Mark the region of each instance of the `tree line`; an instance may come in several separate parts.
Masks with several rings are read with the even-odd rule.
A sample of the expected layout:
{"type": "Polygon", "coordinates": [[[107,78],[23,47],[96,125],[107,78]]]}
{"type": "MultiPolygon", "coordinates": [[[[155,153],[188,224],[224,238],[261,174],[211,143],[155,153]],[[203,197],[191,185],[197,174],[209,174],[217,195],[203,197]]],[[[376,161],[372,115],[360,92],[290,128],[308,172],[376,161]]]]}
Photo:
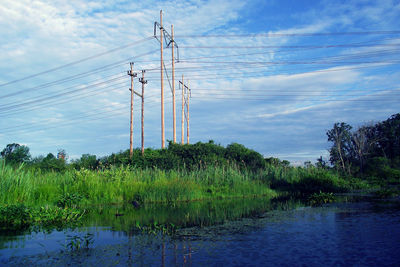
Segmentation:
{"type": "MultiPolygon", "coordinates": [[[[65,171],[69,169],[84,169],[99,170],[126,165],[144,169],[149,168],[155,168],[167,170],[177,169],[190,171],[209,166],[235,166],[239,168],[254,171],[262,170],[269,166],[289,167],[290,162],[271,157],[266,159],[261,154],[238,143],[232,143],[225,147],[214,143],[212,140],[208,142],[182,145],[169,142],[167,149],[157,149],[147,148],[142,156],[141,149],[135,149],[131,158],[128,150],[123,151],[102,157],[84,153],[81,158],[72,160],[68,164],[65,150],[60,149],[56,155],[50,153],[45,156],[31,157],[28,147],[14,143],[6,146],[0,153],[5,162],[10,165],[17,165],[24,163],[27,167],[39,169],[45,171],[65,171]]],[[[344,177],[400,179],[400,112],[383,121],[373,124],[364,125],[355,129],[345,122],[335,123],[332,128],[326,132],[328,140],[332,145],[329,150],[330,155],[329,162],[320,157],[314,166],[309,161],[305,166],[332,170],[344,177]]]]}
{"type": "Polygon", "coordinates": [[[66,160],[67,156],[64,150],[59,150],[57,156],[51,153],[46,156],[31,157],[28,146],[16,144],[8,144],[1,153],[1,157],[10,165],[17,165],[24,163],[27,167],[40,169],[47,171],[64,171],[70,168],[79,170],[84,169],[98,170],[125,165],[130,165],[135,167],[144,169],[149,168],[155,168],[167,170],[175,169],[186,170],[190,171],[196,169],[209,166],[230,166],[234,165],[240,168],[250,170],[256,170],[264,168],[269,164],[289,166],[289,161],[281,161],[275,158],[269,158],[265,159],[261,154],[240,144],[236,143],[229,144],[225,147],[215,143],[211,140],[208,142],[200,142],[193,144],[187,144],[183,145],[170,142],[166,149],[158,149],[146,148],[142,156],[141,149],[134,149],[132,157],[129,156],[129,150],[122,151],[103,157],[97,157],[96,155],[84,154],[78,159],[71,160],[68,164],[66,160]]]}
{"type": "MultiPolygon", "coordinates": [[[[394,178],[400,178],[400,113],[396,113],[386,120],[361,126],[355,129],[350,125],[344,122],[335,123],[332,128],[326,132],[328,139],[332,144],[330,151],[330,162],[334,168],[344,176],[356,176],[362,178],[385,178],[389,179],[394,178]]],[[[321,158],[318,162],[322,162],[321,158]]]]}

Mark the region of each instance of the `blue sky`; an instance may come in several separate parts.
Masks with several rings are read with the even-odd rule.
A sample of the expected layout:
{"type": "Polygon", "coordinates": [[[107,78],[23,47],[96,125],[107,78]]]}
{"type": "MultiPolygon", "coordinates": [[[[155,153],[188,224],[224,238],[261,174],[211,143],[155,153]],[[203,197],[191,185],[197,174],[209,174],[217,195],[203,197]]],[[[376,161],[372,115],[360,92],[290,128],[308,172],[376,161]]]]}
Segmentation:
{"type": "MultiPolygon", "coordinates": [[[[145,69],[148,82],[145,89],[145,147],[159,148],[161,144],[160,115],[160,102],[159,43],[152,37],[154,21],[159,21],[159,10],[164,11],[164,26],[170,33],[170,25],[174,24],[176,40],[179,47],[180,61],[176,63],[176,85],[183,74],[192,89],[190,112],[190,143],[212,140],[223,145],[238,142],[258,151],[267,157],[273,156],[299,164],[307,160],[313,161],[321,155],[327,158],[329,145],[325,133],[336,122],[344,121],[356,127],[383,120],[399,111],[400,89],[399,85],[400,41],[400,1],[239,1],[235,0],[187,1],[27,1],[2,0],[0,7],[0,148],[15,142],[29,146],[33,156],[65,149],[71,159],[86,153],[101,156],[129,148],[129,78],[126,74],[130,61],[135,62],[135,71],[145,69]],[[65,65],[125,45],[129,46],[75,64],[65,65]]],[[[171,92],[165,75],[165,96],[166,140],[172,140],[172,115],[171,92]]],[[[140,147],[140,99],[135,97],[134,146],[140,147]]],[[[177,92],[177,137],[180,141],[181,94],[177,92]]],[[[171,49],[165,49],[164,57],[170,79],[171,49]]],[[[140,85],[135,79],[135,88],[140,90],[140,85]]]]}

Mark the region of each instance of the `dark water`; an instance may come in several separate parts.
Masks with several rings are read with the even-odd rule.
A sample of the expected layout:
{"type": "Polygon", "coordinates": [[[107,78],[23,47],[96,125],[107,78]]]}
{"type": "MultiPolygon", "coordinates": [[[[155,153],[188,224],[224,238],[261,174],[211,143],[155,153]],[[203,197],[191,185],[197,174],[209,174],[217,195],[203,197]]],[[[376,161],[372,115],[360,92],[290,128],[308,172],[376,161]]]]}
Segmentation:
{"type": "Polygon", "coordinates": [[[88,216],[83,226],[72,231],[68,230],[0,236],[0,266],[6,266],[241,266],[400,266],[400,207],[399,200],[380,201],[369,199],[336,203],[320,207],[307,207],[299,201],[274,201],[255,199],[184,204],[177,206],[150,206],[137,210],[130,207],[112,207],[97,209],[88,216]],[[180,227],[176,232],[167,234],[138,231],[137,225],[155,225],[171,223],[180,227]],[[89,248],[71,249],[67,246],[74,236],[83,238],[89,232],[91,237],[89,248]],[[115,217],[116,213],[125,215],[115,217]]]}

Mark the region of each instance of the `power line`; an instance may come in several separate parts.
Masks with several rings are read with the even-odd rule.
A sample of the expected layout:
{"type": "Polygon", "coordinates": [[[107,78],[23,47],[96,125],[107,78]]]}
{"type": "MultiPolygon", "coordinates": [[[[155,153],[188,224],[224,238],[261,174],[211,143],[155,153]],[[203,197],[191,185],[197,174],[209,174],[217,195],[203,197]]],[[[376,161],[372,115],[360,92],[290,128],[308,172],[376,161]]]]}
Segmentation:
{"type": "Polygon", "coordinates": [[[343,36],[350,35],[395,35],[400,34],[400,31],[396,30],[391,31],[366,31],[344,32],[327,32],[305,33],[257,33],[253,34],[249,33],[245,34],[219,34],[197,35],[178,35],[175,37],[182,38],[209,38],[222,37],[226,38],[235,37],[276,37],[299,36],[334,36],[343,35],[343,36]]]}
{"type": "Polygon", "coordinates": [[[339,44],[335,45],[275,45],[253,46],[182,46],[179,48],[190,49],[254,49],[277,48],[284,48],[291,49],[296,48],[294,49],[301,48],[310,48],[314,49],[325,48],[349,48],[372,47],[395,47],[400,46],[400,44],[373,44],[369,45],[365,44],[339,44]]]}
{"type": "MultiPolygon", "coordinates": [[[[94,115],[95,116],[99,115],[97,114],[86,115],[61,124],[54,125],[47,127],[42,127],[51,124],[55,124],[52,122],[50,122],[40,126],[34,125],[32,125],[24,129],[14,131],[16,130],[1,131],[0,133],[17,133],[26,132],[30,133],[34,131],[39,131],[46,130],[54,128],[58,128],[73,125],[77,123],[76,121],[78,121],[85,118],[90,118],[90,119],[82,121],[82,123],[85,122],[89,121],[90,122],[107,118],[109,118],[126,114],[125,109],[128,107],[123,107],[125,108],[121,108],[113,110],[113,111],[124,110],[123,112],[111,114],[104,116],[97,117],[91,118],[90,117],[94,115]],[[34,128],[36,127],[40,127],[42,128],[36,129],[34,128]]],[[[149,105],[148,106],[148,107],[152,107],[159,103],[154,103],[149,105]]],[[[167,101],[164,103],[169,103],[172,101],[167,101]]]]}
{"type": "Polygon", "coordinates": [[[149,37],[142,39],[119,47],[111,49],[101,53],[71,62],[57,67],[53,68],[21,78],[14,80],[1,84],[0,83],[0,87],[1,87],[19,82],[25,80],[29,79],[58,70],[84,62],[104,55],[115,52],[116,51],[127,48],[128,47],[142,43],[149,40],[153,39],[153,37],[149,37]]]}
{"type": "Polygon", "coordinates": [[[87,87],[79,88],[74,90],[61,93],[55,94],[49,96],[43,97],[39,99],[33,100],[28,101],[17,104],[5,105],[0,106],[0,111],[4,110],[8,110],[23,106],[27,106],[27,105],[39,103],[44,101],[53,99],[59,97],[71,94],[78,92],[81,92],[89,88],[100,86],[112,81],[117,81],[122,79],[125,77],[117,77],[103,82],[101,82],[86,86],[87,87]]]}
{"type": "MultiPolygon", "coordinates": [[[[334,68],[318,70],[313,69],[316,67],[308,68],[313,70],[305,72],[304,71],[300,72],[298,68],[293,69],[298,72],[289,73],[287,69],[285,73],[283,70],[274,70],[270,71],[266,70],[258,71],[251,71],[239,72],[224,74],[205,74],[193,75],[189,76],[191,80],[199,80],[222,79],[232,79],[255,78],[270,77],[270,75],[264,75],[271,72],[274,75],[297,75],[318,73],[343,71],[370,68],[375,68],[385,66],[392,65],[394,64],[375,64],[371,65],[355,67],[334,68]],[[259,73],[262,75],[248,75],[251,74],[256,74],[259,73]]],[[[265,68],[265,66],[247,66],[243,67],[239,66],[235,67],[234,66],[230,66],[223,68],[219,67],[215,67],[211,66],[187,68],[185,73],[188,73],[188,69],[196,70],[196,73],[203,71],[208,72],[211,70],[226,70],[233,69],[237,70],[242,69],[248,69],[265,68]],[[200,70],[204,68],[207,69],[200,70]]],[[[151,78],[150,76],[149,80],[156,80],[159,78],[151,78]]],[[[307,68],[302,68],[303,70],[307,68]]]]}
{"type": "MultiPolygon", "coordinates": [[[[41,89],[46,88],[67,82],[82,78],[89,74],[93,75],[106,70],[126,64],[128,60],[133,58],[134,57],[129,57],[129,58],[109,64],[84,72],[80,73],[70,76],[54,81],[45,83],[31,88],[19,90],[19,91],[0,96],[0,99],[9,97],[14,96],[18,94],[30,92],[41,89]]],[[[153,53],[158,50],[154,50],[135,56],[135,58],[137,58],[148,55],[153,53]]]]}

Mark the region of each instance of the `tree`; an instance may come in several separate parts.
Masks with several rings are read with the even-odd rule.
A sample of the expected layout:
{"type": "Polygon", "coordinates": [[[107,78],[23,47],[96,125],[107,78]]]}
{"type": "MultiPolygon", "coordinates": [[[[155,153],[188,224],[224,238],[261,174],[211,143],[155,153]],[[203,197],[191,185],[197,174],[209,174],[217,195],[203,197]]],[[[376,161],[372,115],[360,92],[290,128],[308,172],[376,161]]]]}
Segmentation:
{"type": "Polygon", "coordinates": [[[339,123],[335,123],[332,129],[327,131],[328,141],[333,142],[333,145],[330,150],[330,162],[344,173],[350,174],[351,145],[351,131],[352,127],[344,122],[339,123]]]}
{"type": "Polygon", "coordinates": [[[379,140],[375,133],[375,126],[371,125],[367,126],[363,126],[359,128],[354,132],[352,134],[352,143],[353,147],[352,149],[354,154],[354,158],[359,166],[361,175],[363,174],[365,163],[370,152],[379,140]]]}
{"type": "Polygon", "coordinates": [[[29,148],[28,147],[24,145],[20,145],[16,143],[12,143],[14,144],[9,144],[4,148],[0,154],[1,154],[2,158],[4,158],[7,163],[12,164],[18,164],[22,163],[27,162],[29,161],[31,157],[29,152],[29,148]]]}
{"type": "Polygon", "coordinates": [[[48,153],[48,155],[44,158],[43,159],[40,165],[41,168],[48,171],[58,171],[58,172],[67,170],[66,169],[66,163],[64,159],[60,158],[56,158],[53,153],[48,153]]]}
{"type": "Polygon", "coordinates": [[[68,157],[66,152],[65,149],[58,149],[57,158],[57,159],[61,159],[65,161],[66,161],[68,157]]]}
{"type": "Polygon", "coordinates": [[[321,155],[317,160],[316,164],[315,164],[317,168],[322,168],[324,169],[328,167],[328,162],[327,164],[326,159],[325,161],[321,155]]]}
{"type": "Polygon", "coordinates": [[[377,148],[383,153],[376,156],[381,156],[389,158],[391,160],[395,159],[396,157],[400,157],[400,113],[393,115],[388,119],[376,125],[376,133],[378,136],[379,140],[377,148]]]}

